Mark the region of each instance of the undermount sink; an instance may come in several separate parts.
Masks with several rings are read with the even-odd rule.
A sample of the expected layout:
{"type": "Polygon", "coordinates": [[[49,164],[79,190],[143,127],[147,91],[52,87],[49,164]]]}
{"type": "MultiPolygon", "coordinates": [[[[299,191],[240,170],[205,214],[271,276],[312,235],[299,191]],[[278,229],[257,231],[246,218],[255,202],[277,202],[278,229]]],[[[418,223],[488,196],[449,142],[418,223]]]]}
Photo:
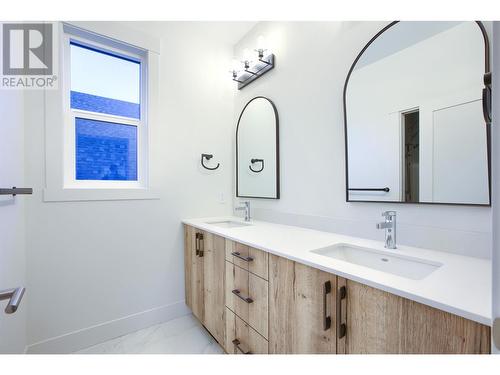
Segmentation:
{"type": "Polygon", "coordinates": [[[311,251],[317,254],[362,266],[403,277],[411,279],[418,280],[425,278],[437,269],[443,265],[440,263],[418,258],[401,255],[390,254],[386,252],[345,244],[337,244],[332,246],[311,251]]]}
{"type": "Polygon", "coordinates": [[[207,222],[207,224],[209,224],[220,227],[225,228],[235,228],[242,227],[251,226],[252,224],[235,221],[227,220],[225,221],[219,221],[207,222]]]}

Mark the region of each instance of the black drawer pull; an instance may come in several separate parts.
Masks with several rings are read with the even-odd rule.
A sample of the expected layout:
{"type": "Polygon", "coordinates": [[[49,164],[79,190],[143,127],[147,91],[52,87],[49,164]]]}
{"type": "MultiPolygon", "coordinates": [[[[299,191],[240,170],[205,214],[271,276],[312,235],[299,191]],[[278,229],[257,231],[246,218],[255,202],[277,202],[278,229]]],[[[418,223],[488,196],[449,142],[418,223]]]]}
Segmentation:
{"type": "Polygon", "coordinates": [[[196,256],[199,256],[200,248],[200,237],[199,239],[200,233],[196,232],[195,235],[195,252],[196,256]]]}
{"type": "Polygon", "coordinates": [[[232,340],[233,345],[237,348],[237,350],[241,352],[243,354],[252,354],[250,350],[245,350],[240,347],[241,342],[237,339],[233,339],[235,340],[232,340]]]}
{"type": "Polygon", "coordinates": [[[198,246],[197,249],[196,255],[200,256],[198,257],[203,257],[204,255],[204,237],[203,233],[197,233],[198,242],[197,245],[198,246]]]}
{"type": "Polygon", "coordinates": [[[324,331],[326,331],[331,328],[331,316],[328,315],[327,310],[327,295],[331,293],[331,282],[327,280],[324,284],[323,295],[323,300],[324,318],[323,325],[324,331]]]}
{"type": "Polygon", "coordinates": [[[254,260],[254,258],[250,256],[245,257],[240,254],[242,253],[236,252],[232,252],[231,255],[240,259],[247,262],[250,262],[254,260]]]}
{"type": "Polygon", "coordinates": [[[337,318],[337,335],[339,339],[340,339],[346,336],[346,334],[347,328],[345,323],[341,323],[342,315],[342,300],[346,299],[347,294],[347,290],[345,286],[343,286],[338,289],[337,300],[338,315],[337,318]]]}
{"type": "Polygon", "coordinates": [[[246,297],[242,296],[240,290],[236,289],[232,290],[232,293],[236,295],[236,296],[244,301],[249,304],[253,302],[253,299],[249,297],[246,297]]]}

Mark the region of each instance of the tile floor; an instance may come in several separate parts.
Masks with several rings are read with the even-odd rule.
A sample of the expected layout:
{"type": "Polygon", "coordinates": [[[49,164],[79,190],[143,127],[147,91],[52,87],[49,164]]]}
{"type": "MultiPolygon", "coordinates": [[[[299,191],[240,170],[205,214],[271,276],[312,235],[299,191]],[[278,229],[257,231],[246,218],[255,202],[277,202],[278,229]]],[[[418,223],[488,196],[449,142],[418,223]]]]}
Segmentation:
{"type": "Polygon", "coordinates": [[[125,335],[76,352],[76,354],[222,354],[223,350],[214,339],[191,314],[183,317],[179,318],[125,335]]]}

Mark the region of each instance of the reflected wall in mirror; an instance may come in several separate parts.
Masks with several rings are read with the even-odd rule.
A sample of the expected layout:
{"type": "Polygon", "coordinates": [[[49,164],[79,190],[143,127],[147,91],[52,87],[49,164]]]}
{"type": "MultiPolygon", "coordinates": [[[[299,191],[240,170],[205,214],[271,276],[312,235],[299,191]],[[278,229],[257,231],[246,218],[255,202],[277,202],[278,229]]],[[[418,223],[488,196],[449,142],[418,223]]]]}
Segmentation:
{"type": "Polygon", "coordinates": [[[489,55],[488,38],[481,22],[393,22],[374,37],[356,58],[347,77],[344,89],[344,105],[346,148],[346,201],[388,201],[393,202],[490,205],[489,174],[489,127],[483,115],[483,77],[489,70],[489,55]]]}
{"type": "Polygon", "coordinates": [[[236,197],[256,198],[279,199],[279,127],[278,114],[273,102],[267,98],[258,96],[252,99],[246,104],[241,113],[238,121],[236,133],[236,197]]]}

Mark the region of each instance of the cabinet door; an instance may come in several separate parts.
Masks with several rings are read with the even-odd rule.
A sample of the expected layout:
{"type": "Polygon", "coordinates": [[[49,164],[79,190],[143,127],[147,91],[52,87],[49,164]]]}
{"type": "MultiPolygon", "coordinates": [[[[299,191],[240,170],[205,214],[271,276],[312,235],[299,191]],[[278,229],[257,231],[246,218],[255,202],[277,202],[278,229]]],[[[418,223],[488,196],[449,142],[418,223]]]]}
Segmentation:
{"type": "Polygon", "coordinates": [[[369,353],[380,354],[394,353],[409,354],[477,354],[490,352],[490,328],[481,324],[466,319],[404,298],[353,281],[347,280],[347,320],[346,353],[359,354],[369,353]]]}
{"type": "Polygon", "coordinates": [[[200,235],[204,233],[190,226],[185,225],[185,249],[184,253],[185,259],[185,298],[187,306],[191,309],[193,313],[199,320],[203,322],[204,307],[203,264],[203,253],[200,253],[201,245],[200,235]]]}
{"type": "Polygon", "coordinates": [[[225,238],[206,232],[203,235],[202,243],[204,268],[203,274],[204,284],[204,317],[203,324],[220,344],[224,346],[224,332],[225,328],[224,315],[225,308],[224,303],[224,276],[225,254],[225,238]]]}
{"type": "Polygon", "coordinates": [[[337,276],[270,254],[269,259],[269,353],[281,354],[336,353],[337,349],[336,331],[337,313],[336,305],[337,287],[337,276]]]}

